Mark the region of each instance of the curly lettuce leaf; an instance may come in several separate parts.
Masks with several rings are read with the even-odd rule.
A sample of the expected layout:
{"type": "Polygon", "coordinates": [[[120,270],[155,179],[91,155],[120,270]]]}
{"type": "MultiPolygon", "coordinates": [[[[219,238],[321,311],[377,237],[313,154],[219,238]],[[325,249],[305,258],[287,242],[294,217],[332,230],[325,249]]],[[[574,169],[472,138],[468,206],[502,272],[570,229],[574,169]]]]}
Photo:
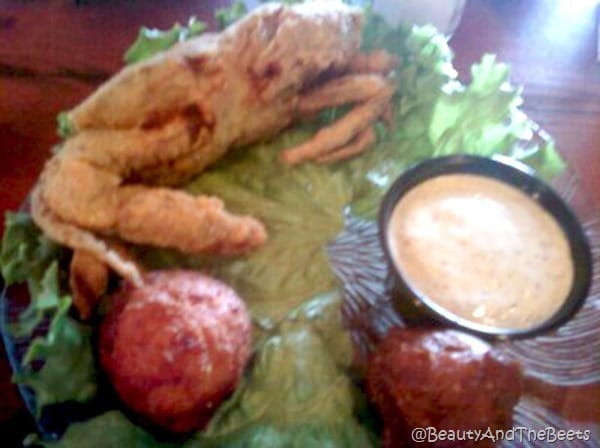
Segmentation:
{"type": "Polygon", "coordinates": [[[59,265],[58,260],[61,255],[60,248],[43,236],[27,213],[6,213],[6,223],[0,256],[2,273],[7,285],[27,281],[31,303],[9,327],[12,334],[17,337],[29,337],[46,316],[50,319],[50,326],[45,338],[38,337],[31,342],[22,362],[22,370],[15,375],[15,382],[30,386],[36,394],[36,408],[38,416],[44,406],[69,400],[84,401],[92,397],[96,391],[95,367],[90,337],[91,331],[87,326],[81,325],[67,316],[71,301],[69,295],[61,296],[59,281],[59,265]],[[36,362],[43,362],[42,368],[37,369],[31,365],[36,362]]]}
{"type": "Polygon", "coordinates": [[[558,176],[566,170],[567,166],[566,162],[556,148],[554,141],[549,135],[542,131],[536,130],[537,125],[530,121],[529,123],[532,129],[538,131],[538,142],[531,142],[527,145],[517,147],[511,152],[511,156],[533,168],[539,176],[547,181],[550,181],[558,176]]]}
{"type": "Polygon", "coordinates": [[[4,280],[7,286],[16,283],[27,282],[30,299],[30,304],[20,315],[17,321],[9,325],[10,332],[17,337],[25,337],[31,335],[34,330],[41,322],[45,316],[55,311],[59,304],[59,268],[57,260],[61,255],[60,247],[44,237],[31,218],[27,213],[15,213],[7,212],[5,216],[5,231],[0,252],[0,266],[4,280]]]}
{"type": "Polygon", "coordinates": [[[58,282],[58,264],[55,260],[45,272],[40,282],[33,278],[28,279],[28,283],[30,299],[30,304],[19,316],[17,322],[9,324],[9,329],[14,336],[19,337],[26,337],[31,335],[37,326],[41,323],[45,316],[57,310],[60,304],[60,296],[58,282]]]}
{"type": "Polygon", "coordinates": [[[206,23],[199,21],[193,16],[188,21],[187,25],[183,26],[177,23],[169,30],[152,29],[144,27],[140,28],[138,36],[135,42],[129,47],[124,56],[124,61],[129,64],[141,61],[149,58],[160,52],[165,50],[177,43],[188,39],[203,32],[207,29],[206,23]]]}
{"type": "Polygon", "coordinates": [[[7,285],[22,282],[32,278],[40,281],[51,262],[59,256],[60,250],[58,246],[43,236],[39,229],[34,223],[30,215],[22,212],[14,213],[8,211],[5,215],[5,228],[0,251],[0,265],[2,276],[7,285]]]}
{"type": "Polygon", "coordinates": [[[15,375],[14,380],[19,383],[31,387],[35,393],[36,401],[36,415],[39,417],[44,406],[73,400],[81,402],[87,401],[94,397],[97,389],[97,376],[91,340],[91,328],[77,322],[67,315],[72,300],[68,296],[60,299],[56,313],[53,317],[48,332],[45,337],[35,338],[30,345],[22,362],[23,370],[15,375]],[[31,365],[37,361],[43,361],[42,368],[36,369],[31,365]]]}
{"type": "Polygon", "coordinates": [[[198,447],[227,448],[299,447],[339,447],[360,446],[366,448],[372,446],[369,434],[359,423],[354,414],[358,403],[356,399],[357,391],[346,372],[352,361],[352,349],[349,334],[342,328],[340,312],[341,296],[335,292],[318,296],[293,312],[262,345],[250,373],[230,400],[220,407],[207,429],[186,444],[186,448],[198,447]]]}
{"type": "Polygon", "coordinates": [[[462,151],[483,156],[504,152],[527,132],[526,123],[517,119],[512,121],[513,116],[522,102],[519,89],[508,83],[508,65],[495,62],[495,56],[485,54],[480,64],[475,64],[472,68],[472,82],[465,86],[457,82],[445,86],[446,90],[437,100],[429,127],[429,137],[435,148],[434,155],[438,156],[457,153],[462,151]]]}
{"type": "Polygon", "coordinates": [[[244,1],[237,0],[232,3],[229,7],[220,8],[215,11],[214,16],[218,26],[219,30],[223,30],[247,14],[248,9],[244,1]]]}
{"type": "Polygon", "coordinates": [[[494,55],[487,54],[482,57],[481,62],[472,66],[471,71],[472,76],[471,83],[467,85],[456,83],[446,85],[444,92],[437,101],[429,128],[429,137],[435,149],[433,156],[438,156],[462,152],[484,156],[503,154],[526,163],[537,171],[542,178],[549,180],[563,171],[565,164],[549,136],[540,132],[538,127],[519,109],[523,102],[520,89],[510,84],[508,65],[497,62],[494,55]]]}
{"type": "Polygon", "coordinates": [[[55,442],[35,440],[30,440],[30,443],[50,448],[123,448],[128,447],[151,448],[174,448],[179,445],[167,443],[161,443],[155,440],[153,436],[131,422],[121,412],[114,410],[84,422],[72,423],[60,440],[55,442]]]}
{"type": "Polygon", "coordinates": [[[484,55],[480,63],[473,65],[471,83],[461,84],[452,63],[453,54],[445,38],[431,26],[415,27],[407,32],[403,27],[389,28],[380,16],[369,14],[367,18],[363,45],[366,49],[385,48],[399,57],[400,65],[395,77],[398,87],[394,100],[395,116],[393,126],[370,152],[349,163],[347,169],[352,177],[356,192],[352,205],[353,213],[370,219],[376,216],[380,199],[394,179],[409,166],[426,158],[462,153],[489,157],[495,154],[504,154],[528,164],[544,179],[549,180],[563,171],[565,164],[550,138],[539,131],[538,127],[520,109],[522,102],[521,89],[510,84],[508,65],[496,62],[494,55],[484,55]]]}
{"type": "Polygon", "coordinates": [[[57,118],[57,133],[61,138],[65,139],[75,134],[75,129],[70,119],[67,111],[63,111],[58,114],[56,120],[57,118]]]}

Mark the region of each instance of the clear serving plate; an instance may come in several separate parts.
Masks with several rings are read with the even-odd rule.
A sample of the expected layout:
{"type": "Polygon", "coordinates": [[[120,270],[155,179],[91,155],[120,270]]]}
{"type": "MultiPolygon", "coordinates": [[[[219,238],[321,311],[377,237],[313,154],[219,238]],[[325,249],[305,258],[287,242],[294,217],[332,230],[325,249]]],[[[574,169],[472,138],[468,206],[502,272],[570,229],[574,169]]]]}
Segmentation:
{"type": "MultiPolygon", "coordinates": [[[[594,385],[600,388],[600,215],[593,207],[582,189],[575,171],[570,167],[552,184],[573,209],[582,222],[591,245],[594,266],[592,283],[589,294],[582,309],[569,322],[555,330],[534,338],[496,341],[494,345],[506,358],[518,361],[523,367],[526,378],[526,392],[515,409],[513,426],[544,432],[546,428],[582,430],[589,430],[589,440],[562,441],[559,446],[574,447],[600,447],[600,425],[596,422],[571,421],[546,405],[557,387],[567,394],[569,388],[594,385]]],[[[358,363],[365,363],[371,348],[392,326],[404,326],[403,318],[392,307],[388,267],[381,247],[377,222],[362,220],[350,217],[347,221],[345,230],[328,249],[334,271],[344,286],[345,298],[343,313],[358,351],[358,363]]],[[[501,447],[520,446],[547,446],[547,441],[512,440],[499,443],[501,447]]],[[[585,401],[577,402],[577,406],[595,407],[594,396],[585,401]]]]}
{"type": "MultiPolygon", "coordinates": [[[[538,431],[549,427],[559,429],[589,430],[590,440],[561,441],[561,446],[574,447],[600,447],[600,426],[595,422],[571,421],[547,405],[550,399],[547,395],[558,387],[562,389],[590,385],[600,386],[600,270],[600,215],[590,204],[584,191],[580,188],[577,175],[571,167],[552,184],[578,215],[584,225],[591,244],[594,262],[593,281],[586,303],[571,321],[556,330],[531,339],[497,341],[494,346],[506,357],[520,362],[526,374],[527,391],[515,409],[513,425],[538,431]]],[[[333,270],[344,286],[345,300],[342,311],[346,325],[350,329],[357,353],[357,362],[364,365],[371,347],[393,326],[404,326],[403,318],[392,308],[388,286],[388,271],[380,244],[377,223],[348,216],[344,231],[327,248],[333,270]]],[[[114,407],[114,397],[100,392],[97,399],[87,404],[71,403],[48,406],[36,420],[40,434],[51,437],[63,432],[70,423],[86,419],[114,407]]],[[[2,292],[0,303],[0,320],[5,345],[12,368],[17,376],[21,371],[21,360],[32,338],[16,339],[7,330],[7,326],[16,321],[28,303],[26,288],[12,287],[2,292]]],[[[24,402],[34,416],[35,398],[28,387],[18,386],[24,402]]],[[[547,442],[521,440],[503,441],[497,446],[546,446],[547,442]]],[[[579,406],[594,406],[593,396],[588,402],[575,403],[579,406]]],[[[42,334],[48,329],[43,324],[32,337],[42,334]]]]}
{"type": "MultiPolygon", "coordinates": [[[[550,427],[558,430],[579,429],[591,431],[589,440],[562,441],[559,446],[574,447],[600,447],[600,426],[597,421],[572,421],[547,405],[551,400],[546,394],[559,387],[564,391],[582,386],[590,386],[600,390],[600,213],[591,206],[585,191],[581,188],[576,172],[570,167],[552,183],[556,189],[571,206],[584,225],[591,244],[594,265],[592,285],[584,306],[569,322],[556,330],[531,339],[496,341],[495,346],[506,358],[516,360],[523,366],[529,387],[514,411],[514,426],[538,431],[550,427]]],[[[389,274],[380,244],[377,222],[347,216],[345,229],[327,248],[332,269],[342,283],[345,297],[342,313],[355,345],[358,365],[364,365],[371,348],[392,326],[404,326],[402,317],[394,309],[391,303],[388,278],[389,274]]],[[[62,433],[70,423],[83,420],[115,407],[115,399],[105,386],[94,400],[86,404],[69,403],[47,406],[36,419],[39,431],[43,436],[51,438],[62,433]]],[[[30,338],[14,338],[7,329],[10,324],[15,323],[28,302],[26,287],[12,287],[2,292],[0,299],[0,325],[8,357],[15,375],[22,373],[21,362],[31,340],[47,331],[47,324],[39,326],[30,338]]],[[[35,397],[28,387],[19,384],[20,392],[29,411],[35,416],[35,397]]],[[[498,446],[548,446],[546,441],[503,441],[498,446]]],[[[536,144],[535,140],[544,138],[539,130],[527,144],[536,144]]],[[[578,402],[576,406],[595,406],[591,396],[588,402],[578,402]]]]}

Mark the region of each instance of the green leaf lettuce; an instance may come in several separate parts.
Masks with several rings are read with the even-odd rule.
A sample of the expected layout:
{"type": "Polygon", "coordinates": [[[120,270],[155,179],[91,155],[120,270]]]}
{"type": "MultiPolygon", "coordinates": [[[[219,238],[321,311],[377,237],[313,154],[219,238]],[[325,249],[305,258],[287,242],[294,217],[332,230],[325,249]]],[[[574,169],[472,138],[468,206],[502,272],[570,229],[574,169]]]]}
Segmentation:
{"type": "Polygon", "coordinates": [[[83,402],[87,401],[94,397],[97,387],[95,363],[91,341],[91,328],[75,321],[67,315],[71,302],[70,297],[60,298],[58,309],[51,322],[49,330],[45,337],[38,337],[33,340],[28,349],[23,360],[23,371],[15,375],[15,381],[30,387],[35,391],[37,415],[41,415],[41,409],[46,405],[73,400],[83,402]],[[37,369],[32,366],[33,361],[43,361],[42,367],[37,369]]]}
{"type": "Polygon", "coordinates": [[[237,0],[232,3],[229,7],[220,8],[216,10],[214,16],[217,22],[219,30],[223,30],[224,29],[241,18],[247,14],[248,9],[245,2],[237,0]]]}
{"type": "Polygon", "coordinates": [[[221,407],[213,418],[208,429],[189,442],[185,447],[241,448],[288,447],[292,448],[349,447],[358,446],[366,448],[373,445],[368,433],[359,423],[355,416],[357,390],[346,373],[352,359],[351,337],[342,329],[339,311],[341,297],[336,293],[319,296],[308,302],[291,314],[263,344],[258,353],[250,373],[231,399],[221,407]]]}
{"type": "Polygon", "coordinates": [[[5,216],[5,228],[0,253],[0,266],[2,275],[7,285],[22,282],[32,278],[40,281],[49,265],[59,254],[58,246],[43,236],[29,214],[21,212],[15,213],[7,212],[5,216]]]}
{"type": "Polygon", "coordinates": [[[414,27],[410,31],[401,26],[392,30],[378,15],[367,15],[363,46],[367,49],[383,47],[397,56],[400,62],[394,78],[398,86],[394,99],[394,125],[369,152],[347,164],[346,170],[351,174],[356,193],[352,205],[353,212],[359,216],[375,218],[379,201],[391,183],[409,166],[427,158],[463,153],[487,157],[497,154],[507,155],[528,164],[544,179],[550,180],[564,170],[565,165],[551,138],[540,130],[520,109],[523,101],[520,89],[510,84],[508,66],[495,60],[494,55],[484,55],[478,64],[474,64],[471,70],[471,83],[463,84],[456,79],[457,74],[452,64],[453,55],[445,38],[430,26],[414,27]]]}
{"type": "Polygon", "coordinates": [[[45,315],[57,309],[59,302],[59,271],[57,259],[61,256],[61,250],[56,244],[45,238],[27,213],[15,213],[7,212],[5,216],[5,227],[0,254],[0,268],[7,287],[15,283],[27,282],[29,291],[30,303],[28,307],[19,317],[18,321],[9,326],[11,333],[16,337],[29,336],[40,323],[45,315]]]}
{"type": "Polygon", "coordinates": [[[149,29],[151,28],[142,27],[135,42],[129,47],[124,56],[124,61],[129,64],[147,59],[162,51],[166,50],[178,42],[186,40],[205,31],[207,26],[204,22],[198,21],[195,17],[191,17],[188,21],[187,25],[183,26],[177,23],[169,30],[149,29]]]}
{"type": "Polygon", "coordinates": [[[71,424],[61,439],[55,442],[47,442],[36,440],[29,441],[46,447],[65,448],[174,448],[178,445],[157,442],[148,432],[130,422],[125,415],[116,410],[107,412],[85,422],[71,424]]]}
{"type": "Polygon", "coordinates": [[[31,342],[23,359],[21,371],[15,374],[15,381],[33,388],[36,398],[36,408],[38,416],[45,405],[72,400],[85,401],[94,396],[96,389],[96,373],[90,337],[91,329],[71,319],[67,314],[71,304],[71,297],[61,295],[59,281],[59,259],[61,255],[59,247],[44,237],[27,213],[6,213],[5,229],[0,256],[0,266],[7,285],[27,281],[30,298],[30,305],[22,312],[17,321],[9,326],[11,333],[16,337],[30,337],[46,316],[50,319],[49,329],[45,337],[37,337],[31,342]],[[33,367],[34,361],[41,362],[41,368],[33,367]]]}

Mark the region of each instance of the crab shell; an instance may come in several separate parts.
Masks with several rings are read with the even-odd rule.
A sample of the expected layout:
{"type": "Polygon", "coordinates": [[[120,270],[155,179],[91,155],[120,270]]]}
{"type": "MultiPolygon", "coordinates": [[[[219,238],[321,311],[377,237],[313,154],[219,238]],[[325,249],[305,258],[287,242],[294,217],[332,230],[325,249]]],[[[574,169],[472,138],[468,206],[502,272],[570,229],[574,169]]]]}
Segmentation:
{"type": "MultiPolygon", "coordinates": [[[[324,108],[345,104],[355,104],[353,108],[340,119],[299,146],[282,152],[281,161],[292,165],[309,159],[324,163],[343,159],[366,150],[375,140],[372,124],[387,113],[394,89],[387,76],[395,64],[394,58],[381,51],[366,55],[359,52],[363,20],[361,10],[337,2],[314,2],[289,6],[274,4],[263,5],[221,33],[205,34],[180,43],[148,60],[125,67],[67,115],[77,132],[62,144],[62,149],[47,162],[32,195],[32,216],[50,239],[94,257],[134,283],[141,283],[140,268],[112,240],[177,249],[185,253],[240,254],[260,246],[266,239],[265,227],[254,217],[230,214],[218,198],[192,195],[169,188],[183,183],[220,158],[230,149],[273,136],[300,118],[312,115],[324,108]]],[[[86,277],[86,267],[80,265],[74,274],[86,277]]]]}

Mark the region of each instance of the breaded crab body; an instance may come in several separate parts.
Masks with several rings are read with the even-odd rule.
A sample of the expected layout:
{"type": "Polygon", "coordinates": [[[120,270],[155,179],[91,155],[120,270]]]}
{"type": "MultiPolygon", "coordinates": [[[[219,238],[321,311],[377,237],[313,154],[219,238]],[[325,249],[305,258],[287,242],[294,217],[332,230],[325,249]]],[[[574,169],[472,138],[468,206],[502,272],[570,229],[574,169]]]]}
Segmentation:
{"type": "Polygon", "coordinates": [[[323,108],[344,104],[355,104],[354,108],[331,126],[320,131],[310,140],[281,154],[282,162],[293,164],[308,160],[330,162],[354,155],[366,149],[374,140],[373,123],[386,112],[393,89],[386,76],[395,63],[386,53],[378,52],[368,55],[359,53],[362,18],[360,10],[335,2],[316,2],[289,6],[278,4],[263,5],[221,33],[205,34],[182,43],[146,61],[127,66],[67,115],[76,132],[47,163],[32,196],[32,213],[36,222],[50,238],[74,249],[87,251],[131,281],[139,283],[141,278],[137,266],[109,244],[108,239],[177,249],[185,253],[238,254],[260,246],[267,236],[263,225],[253,217],[230,214],[217,197],[197,197],[169,188],[183,183],[220,158],[228,150],[275,135],[298,118],[312,115],[323,108]]]}

